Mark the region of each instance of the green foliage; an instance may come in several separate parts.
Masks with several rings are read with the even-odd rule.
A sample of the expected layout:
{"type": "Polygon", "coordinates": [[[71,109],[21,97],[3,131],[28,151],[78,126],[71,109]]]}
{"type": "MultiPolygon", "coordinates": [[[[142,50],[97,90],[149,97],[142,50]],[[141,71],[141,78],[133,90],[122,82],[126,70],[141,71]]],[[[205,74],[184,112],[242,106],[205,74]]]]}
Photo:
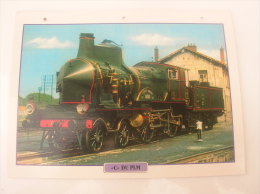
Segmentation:
{"type": "Polygon", "coordinates": [[[19,97],[19,106],[25,106],[26,105],[26,101],[25,98],[24,98],[20,96],[19,97]]]}
{"type": "Polygon", "coordinates": [[[33,93],[28,94],[25,98],[19,96],[19,106],[23,106],[27,105],[30,101],[32,99],[35,104],[39,106],[54,105],[55,105],[59,103],[59,99],[54,99],[56,98],[51,97],[51,95],[45,94],[33,93]]]}

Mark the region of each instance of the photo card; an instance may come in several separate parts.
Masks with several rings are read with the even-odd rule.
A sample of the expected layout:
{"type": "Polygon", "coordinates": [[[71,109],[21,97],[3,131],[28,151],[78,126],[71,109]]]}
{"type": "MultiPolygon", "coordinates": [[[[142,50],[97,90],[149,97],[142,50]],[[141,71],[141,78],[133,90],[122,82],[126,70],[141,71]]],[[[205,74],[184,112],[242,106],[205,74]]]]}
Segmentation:
{"type": "Polygon", "coordinates": [[[16,38],[14,52],[14,78],[12,94],[17,101],[10,108],[18,114],[13,114],[9,137],[12,146],[9,154],[9,175],[15,177],[66,178],[151,178],[209,176],[244,174],[244,154],[243,125],[235,43],[233,33],[231,16],[225,12],[208,13],[194,12],[172,12],[168,10],[134,10],[129,9],[112,13],[106,10],[101,14],[91,10],[84,12],[61,13],[57,12],[26,12],[17,14],[16,38]]]}

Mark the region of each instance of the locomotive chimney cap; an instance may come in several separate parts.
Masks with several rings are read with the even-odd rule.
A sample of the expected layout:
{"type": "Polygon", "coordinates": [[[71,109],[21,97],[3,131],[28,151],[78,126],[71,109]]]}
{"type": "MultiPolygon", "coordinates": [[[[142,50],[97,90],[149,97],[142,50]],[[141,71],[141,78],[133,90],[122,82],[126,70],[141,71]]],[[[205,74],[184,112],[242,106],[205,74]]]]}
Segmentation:
{"type": "Polygon", "coordinates": [[[83,38],[95,38],[93,33],[80,33],[80,37],[83,38]]]}

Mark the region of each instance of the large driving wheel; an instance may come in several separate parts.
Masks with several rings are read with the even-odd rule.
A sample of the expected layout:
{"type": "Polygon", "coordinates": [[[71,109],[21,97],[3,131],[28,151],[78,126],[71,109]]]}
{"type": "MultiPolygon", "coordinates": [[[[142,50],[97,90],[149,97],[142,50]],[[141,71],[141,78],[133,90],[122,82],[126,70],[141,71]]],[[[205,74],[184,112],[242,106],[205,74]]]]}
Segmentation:
{"type": "Polygon", "coordinates": [[[22,123],[22,127],[25,129],[30,127],[30,125],[28,121],[29,120],[23,120],[22,123]]]}
{"type": "Polygon", "coordinates": [[[126,147],[129,141],[130,131],[130,127],[128,122],[126,121],[128,120],[122,120],[119,125],[119,129],[118,130],[115,134],[115,145],[118,147],[126,147]]]}
{"type": "Polygon", "coordinates": [[[168,136],[172,138],[172,137],[176,136],[179,126],[174,124],[170,124],[169,127],[170,128],[165,130],[165,131],[168,136]]]}
{"type": "Polygon", "coordinates": [[[85,136],[85,146],[84,146],[88,151],[93,152],[99,152],[101,149],[103,144],[104,136],[104,124],[102,122],[96,121],[98,122],[94,123],[93,128],[89,130],[86,130],[84,134],[85,136]]]}
{"type": "Polygon", "coordinates": [[[140,140],[145,143],[149,143],[152,139],[154,135],[154,130],[151,130],[150,126],[149,125],[145,125],[143,126],[142,126],[138,129],[139,133],[140,140]]]}

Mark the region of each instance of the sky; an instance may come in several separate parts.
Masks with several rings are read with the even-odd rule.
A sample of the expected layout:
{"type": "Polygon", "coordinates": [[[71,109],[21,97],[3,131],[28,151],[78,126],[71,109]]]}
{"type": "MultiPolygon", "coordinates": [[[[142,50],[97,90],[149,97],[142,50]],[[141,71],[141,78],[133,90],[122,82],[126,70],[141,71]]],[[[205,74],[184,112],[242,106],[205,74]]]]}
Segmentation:
{"type": "MultiPolygon", "coordinates": [[[[154,48],[157,46],[159,49],[159,58],[162,58],[170,53],[175,51],[180,48],[189,44],[195,44],[198,51],[209,56],[219,60],[219,50],[221,47],[225,48],[225,41],[223,25],[219,24],[77,24],[69,25],[24,25],[23,36],[21,64],[20,81],[20,96],[24,97],[33,92],[37,92],[43,88],[43,78],[45,74],[48,80],[51,75],[56,75],[56,73],[66,61],[76,57],[78,49],[80,33],[94,33],[95,39],[95,44],[99,44],[105,39],[112,40],[123,48],[124,54],[124,61],[127,66],[132,66],[141,61],[153,61],[154,48]]],[[[46,88],[46,94],[51,94],[50,89],[46,88]]],[[[56,93],[54,96],[59,97],[56,93]]]]}

